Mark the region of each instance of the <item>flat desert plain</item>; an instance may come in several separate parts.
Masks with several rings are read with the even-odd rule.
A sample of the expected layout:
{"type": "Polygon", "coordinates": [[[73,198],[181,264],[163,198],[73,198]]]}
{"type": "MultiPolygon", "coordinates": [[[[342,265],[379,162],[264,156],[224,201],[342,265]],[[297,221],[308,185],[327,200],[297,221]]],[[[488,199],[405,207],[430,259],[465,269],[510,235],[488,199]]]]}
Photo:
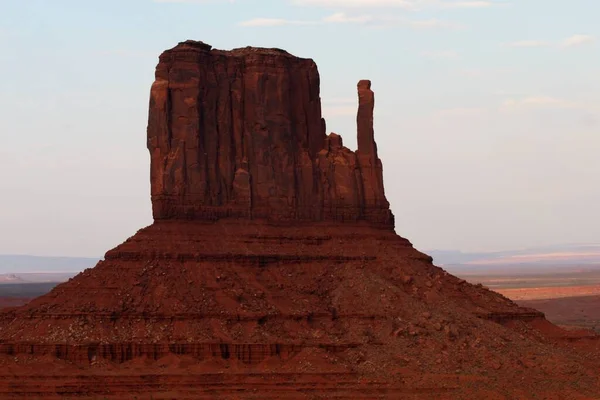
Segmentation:
{"type": "Polygon", "coordinates": [[[14,283],[6,283],[0,282],[0,308],[21,306],[32,300],[32,299],[47,293],[60,282],[25,282],[19,280],[14,283]]]}
{"type": "Polygon", "coordinates": [[[511,299],[520,305],[537,309],[545,313],[547,318],[558,325],[568,328],[586,328],[600,332],[600,265],[578,265],[566,266],[542,265],[517,271],[512,269],[507,273],[498,272],[501,268],[483,274],[473,272],[456,274],[473,283],[479,283],[511,299]]]}

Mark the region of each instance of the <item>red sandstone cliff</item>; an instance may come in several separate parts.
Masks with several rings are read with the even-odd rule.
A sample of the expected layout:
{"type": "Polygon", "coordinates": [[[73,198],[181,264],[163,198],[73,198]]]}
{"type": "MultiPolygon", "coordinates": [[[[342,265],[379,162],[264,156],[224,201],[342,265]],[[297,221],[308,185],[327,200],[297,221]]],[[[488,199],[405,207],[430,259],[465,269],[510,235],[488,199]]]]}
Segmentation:
{"type": "Polygon", "coordinates": [[[381,162],[378,157],[373,130],[373,96],[369,81],[359,82],[358,149],[356,154],[343,146],[339,136],[327,137],[322,117],[318,70],[313,60],[295,57],[282,50],[247,48],[228,51],[215,50],[201,42],[186,41],[162,54],[151,93],[148,133],[148,145],[151,155],[151,177],[153,212],[155,219],[192,219],[213,220],[226,217],[265,218],[270,220],[341,221],[365,221],[393,228],[393,217],[384,193],[381,162]]]}

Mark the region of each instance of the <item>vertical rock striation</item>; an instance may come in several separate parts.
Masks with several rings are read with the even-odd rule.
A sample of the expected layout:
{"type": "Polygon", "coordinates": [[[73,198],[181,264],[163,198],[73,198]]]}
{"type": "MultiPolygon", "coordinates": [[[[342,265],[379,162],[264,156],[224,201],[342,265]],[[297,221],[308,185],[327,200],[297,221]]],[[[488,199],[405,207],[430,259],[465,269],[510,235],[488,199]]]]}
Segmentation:
{"type": "Polygon", "coordinates": [[[274,221],[298,220],[311,221],[367,221],[373,224],[393,228],[393,218],[383,190],[381,162],[378,158],[373,132],[373,96],[369,81],[359,82],[358,140],[360,149],[355,153],[344,147],[341,138],[334,134],[326,135],[319,93],[319,76],[316,65],[312,60],[295,57],[280,49],[245,48],[228,51],[215,50],[201,42],[186,41],[162,54],[156,70],[156,79],[152,87],[148,131],[148,146],[151,156],[151,178],[153,213],[155,219],[179,219],[212,220],[230,217],[237,218],[268,219],[274,221]]]}

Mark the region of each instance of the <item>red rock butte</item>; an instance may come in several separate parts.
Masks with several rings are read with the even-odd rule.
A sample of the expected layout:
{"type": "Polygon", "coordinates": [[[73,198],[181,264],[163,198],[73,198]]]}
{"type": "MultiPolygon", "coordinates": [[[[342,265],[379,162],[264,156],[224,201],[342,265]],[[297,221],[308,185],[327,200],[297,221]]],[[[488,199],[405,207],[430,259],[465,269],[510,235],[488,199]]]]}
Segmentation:
{"type": "Polygon", "coordinates": [[[357,151],[347,150],[338,134],[327,134],[321,111],[318,71],[313,60],[297,58],[280,49],[247,48],[228,51],[216,50],[201,42],[186,41],[161,55],[151,93],[147,143],[151,156],[151,188],[154,222],[106,254],[103,261],[29,304],[0,312],[0,398],[92,398],[115,399],[150,398],[204,399],[400,399],[590,399],[599,393],[597,336],[588,332],[567,332],[549,323],[539,311],[519,307],[504,296],[450,275],[394,231],[394,220],[384,193],[382,171],[373,132],[374,95],[368,80],[358,82],[357,151]]]}
{"type": "Polygon", "coordinates": [[[393,228],[393,217],[384,193],[381,161],[378,157],[373,130],[374,97],[369,80],[358,83],[358,149],[355,153],[343,146],[341,137],[335,134],[326,135],[325,121],[322,117],[318,70],[313,60],[297,58],[282,50],[249,48],[227,51],[213,50],[205,43],[188,41],[162,54],[152,89],[148,130],[148,146],[151,156],[151,178],[153,213],[155,220],[173,219],[214,220],[222,218],[261,218],[273,221],[365,221],[393,228]]]}

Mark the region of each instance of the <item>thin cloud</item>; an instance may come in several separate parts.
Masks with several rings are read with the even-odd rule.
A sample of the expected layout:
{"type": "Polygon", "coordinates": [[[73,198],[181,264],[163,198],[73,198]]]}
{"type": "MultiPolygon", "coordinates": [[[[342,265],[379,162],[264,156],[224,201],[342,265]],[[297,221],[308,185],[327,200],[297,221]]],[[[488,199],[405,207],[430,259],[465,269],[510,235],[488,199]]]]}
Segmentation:
{"type": "Polygon", "coordinates": [[[443,21],[435,19],[425,20],[409,20],[405,18],[389,16],[376,16],[364,14],[360,15],[349,15],[342,12],[338,12],[319,20],[310,21],[294,20],[274,18],[257,18],[239,23],[240,26],[249,27],[273,27],[289,25],[308,25],[331,24],[357,24],[375,26],[407,26],[416,29],[434,29],[438,28],[453,29],[461,29],[462,25],[447,21],[443,21]]]}
{"type": "Polygon", "coordinates": [[[577,34],[563,40],[560,45],[563,47],[573,47],[582,45],[590,43],[594,41],[595,39],[593,36],[589,35],[585,35],[577,34]]]}
{"type": "Polygon", "coordinates": [[[430,19],[426,20],[407,21],[407,24],[411,27],[417,29],[430,29],[435,28],[458,29],[462,29],[465,27],[462,25],[457,23],[435,19],[430,19]]]}
{"type": "Polygon", "coordinates": [[[257,18],[242,22],[238,25],[246,27],[273,27],[289,25],[313,25],[319,22],[314,21],[308,21],[292,20],[273,18],[257,18]]]}
{"type": "Polygon", "coordinates": [[[352,17],[340,12],[341,13],[336,13],[323,19],[323,23],[366,23],[371,22],[375,19],[373,17],[368,15],[364,15],[352,17]]]}
{"type": "Polygon", "coordinates": [[[154,3],[162,3],[183,4],[200,4],[221,3],[235,3],[235,0],[153,0],[154,3]]]}
{"type": "Polygon", "coordinates": [[[298,5],[331,8],[360,8],[391,7],[397,7],[407,9],[411,9],[420,1],[410,0],[294,0],[293,3],[298,5]]]}
{"type": "MultiPolygon", "coordinates": [[[[501,5],[505,5],[510,4],[502,1],[482,0],[461,1],[439,0],[291,0],[292,3],[301,6],[307,6],[327,8],[395,8],[410,10],[416,10],[424,8],[444,8],[448,9],[457,8],[486,8],[501,5]]],[[[155,3],[192,4],[225,3],[235,3],[237,0],[151,0],[155,3]]]]}
{"type": "Polygon", "coordinates": [[[518,41],[504,44],[505,47],[540,47],[549,46],[550,44],[549,42],[538,40],[521,40],[523,41],[518,41]]]}
{"type": "Polygon", "coordinates": [[[538,40],[525,40],[507,43],[502,44],[505,47],[521,48],[544,47],[551,46],[556,47],[567,48],[579,46],[591,43],[595,41],[594,37],[590,35],[577,34],[558,42],[553,42],[538,40]]]}
{"type": "Polygon", "coordinates": [[[442,0],[293,0],[294,5],[307,6],[329,8],[398,8],[408,10],[416,10],[426,8],[486,8],[499,5],[505,5],[509,3],[489,0],[454,1],[442,0]]]}
{"type": "Polygon", "coordinates": [[[447,2],[443,3],[442,7],[445,8],[486,8],[491,7],[497,5],[505,5],[505,3],[497,3],[490,1],[460,1],[456,2],[447,2]]]}

